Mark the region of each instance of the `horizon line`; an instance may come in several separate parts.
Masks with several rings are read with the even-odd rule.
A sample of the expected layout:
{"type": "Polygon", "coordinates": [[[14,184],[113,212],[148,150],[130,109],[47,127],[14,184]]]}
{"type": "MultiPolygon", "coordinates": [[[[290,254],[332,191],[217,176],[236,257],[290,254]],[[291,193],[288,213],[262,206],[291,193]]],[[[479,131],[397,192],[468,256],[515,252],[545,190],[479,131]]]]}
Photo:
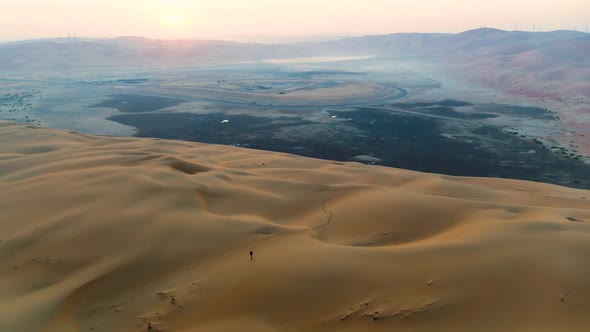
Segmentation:
{"type": "MultiPolygon", "coordinates": [[[[399,34],[434,35],[457,35],[469,32],[481,30],[492,30],[500,32],[508,32],[513,33],[517,32],[526,33],[533,33],[537,34],[559,32],[575,32],[584,34],[588,34],[588,31],[582,31],[575,29],[537,30],[526,30],[522,29],[514,30],[507,30],[483,26],[478,28],[470,29],[458,32],[402,32],[380,33],[355,34],[351,33],[322,33],[303,35],[287,35],[283,36],[273,35],[242,35],[244,39],[254,39],[258,38],[269,39],[290,39],[295,40],[299,39],[302,41],[290,41],[292,42],[278,41],[277,43],[294,43],[317,42],[319,41],[305,40],[307,38],[313,39],[323,36],[327,38],[332,35],[335,39],[326,39],[323,41],[333,41],[351,38],[359,38],[371,36],[387,36],[399,34]]],[[[20,39],[0,40],[0,43],[8,43],[29,42],[49,40],[74,40],[78,39],[95,40],[101,40],[130,39],[134,38],[155,41],[200,41],[223,42],[269,44],[276,43],[274,41],[263,42],[259,41],[239,40],[222,37],[218,38],[161,38],[136,35],[123,35],[108,37],[97,37],[79,36],[74,33],[66,33],[65,36],[45,37],[36,37],[20,39]]]]}

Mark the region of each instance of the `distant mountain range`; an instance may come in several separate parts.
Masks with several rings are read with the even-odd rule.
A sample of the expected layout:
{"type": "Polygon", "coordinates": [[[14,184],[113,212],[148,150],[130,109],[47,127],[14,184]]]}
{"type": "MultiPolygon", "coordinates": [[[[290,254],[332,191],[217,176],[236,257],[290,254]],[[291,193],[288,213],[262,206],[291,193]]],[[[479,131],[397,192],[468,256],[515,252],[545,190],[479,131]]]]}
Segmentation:
{"type": "Polygon", "coordinates": [[[547,96],[554,99],[564,94],[570,97],[582,96],[590,97],[590,34],[574,31],[531,32],[519,31],[506,31],[488,28],[482,28],[455,34],[431,33],[398,33],[347,38],[329,41],[281,44],[244,43],[212,40],[155,40],[138,37],[122,37],[110,39],[64,38],[22,41],[0,44],[0,73],[31,71],[68,72],[116,69],[123,68],[127,69],[153,67],[180,67],[219,63],[261,61],[271,59],[306,57],[370,55],[379,58],[410,58],[442,65],[444,69],[464,75],[466,79],[475,80],[491,86],[509,89],[513,93],[542,98],[547,96]],[[561,88],[548,92],[547,82],[557,83],[561,88]]]}
{"type": "Polygon", "coordinates": [[[0,69],[4,71],[24,69],[62,69],[70,67],[105,67],[159,65],[185,65],[209,63],[221,63],[229,61],[253,61],[280,58],[345,55],[408,56],[432,57],[436,60],[462,57],[511,57],[521,54],[534,55],[548,62],[585,63],[590,57],[590,34],[573,31],[536,32],[506,31],[488,28],[483,28],[456,34],[417,33],[399,33],[348,38],[330,41],[282,44],[243,43],[211,40],[155,40],[138,37],[122,37],[110,39],[68,38],[33,40],[0,44],[0,69]]]}

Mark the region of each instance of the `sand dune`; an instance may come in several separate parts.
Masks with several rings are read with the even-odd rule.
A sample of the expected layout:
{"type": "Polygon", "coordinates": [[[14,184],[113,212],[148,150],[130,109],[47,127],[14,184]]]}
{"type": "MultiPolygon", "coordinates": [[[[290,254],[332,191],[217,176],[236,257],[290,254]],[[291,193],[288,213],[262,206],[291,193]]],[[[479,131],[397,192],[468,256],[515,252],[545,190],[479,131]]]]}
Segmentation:
{"type": "Polygon", "coordinates": [[[540,331],[587,331],[590,320],[590,192],[543,184],[511,180],[451,177],[352,163],[338,163],[282,154],[230,147],[151,139],[99,137],[0,122],[0,323],[0,331],[146,331],[149,322],[155,331],[540,331]]]}

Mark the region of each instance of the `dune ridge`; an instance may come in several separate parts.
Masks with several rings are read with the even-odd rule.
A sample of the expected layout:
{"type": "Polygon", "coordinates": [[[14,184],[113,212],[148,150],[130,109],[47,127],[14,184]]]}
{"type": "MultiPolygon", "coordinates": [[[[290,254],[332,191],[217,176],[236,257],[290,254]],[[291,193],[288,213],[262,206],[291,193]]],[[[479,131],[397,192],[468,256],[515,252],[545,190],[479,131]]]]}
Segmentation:
{"type": "Polygon", "coordinates": [[[590,320],[590,264],[590,191],[515,180],[454,177],[351,163],[340,163],[241,148],[155,139],[99,137],[0,121],[0,260],[0,331],[146,331],[149,322],[156,331],[586,331],[590,320]]]}

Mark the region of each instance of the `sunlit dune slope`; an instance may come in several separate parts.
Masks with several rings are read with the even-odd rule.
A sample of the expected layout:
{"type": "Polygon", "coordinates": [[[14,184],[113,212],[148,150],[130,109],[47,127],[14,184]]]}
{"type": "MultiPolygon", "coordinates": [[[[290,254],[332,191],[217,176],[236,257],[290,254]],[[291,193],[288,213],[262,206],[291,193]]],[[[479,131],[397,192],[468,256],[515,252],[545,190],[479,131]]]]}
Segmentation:
{"type": "Polygon", "coordinates": [[[587,331],[590,324],[590,192],[543,184],[510,180],[450,177],[351,163],[337,163],[289,155],[230,147],[151,139],[98,137],[0,122],[0,331],[147,331],[149,322],[153,331],[515,331],[587,331]]]}

